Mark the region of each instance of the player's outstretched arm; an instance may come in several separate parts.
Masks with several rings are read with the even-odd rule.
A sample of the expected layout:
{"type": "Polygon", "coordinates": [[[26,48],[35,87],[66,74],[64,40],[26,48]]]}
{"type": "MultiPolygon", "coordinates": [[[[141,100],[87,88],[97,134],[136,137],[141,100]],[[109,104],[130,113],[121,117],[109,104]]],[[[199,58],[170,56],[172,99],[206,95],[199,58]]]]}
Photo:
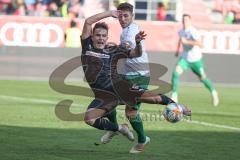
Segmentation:
{"type": "Polygon", "coordinates": [[[202,47],[202,44],[200,40],[187,40],[187,39],[182,37],[181,40],[183,44],[185,44],[195,46],[195,45],[201,47],[202,47]]]}
{"type": "Polygon", "coordinates": [[[91,34],[92,28],[92,24],[93,24],[101,20],[102,19],[109,17],[112,17],[117,18],[119,16],[120,12],[121,11],[113,10],[112,11],[108,11],[96,14],[90,17],[85,20],[82,32],[82,39],[84,39],[88,38],[91,34]]]}
{"type": "Polygon", "coordinates": [[[140,57],[142,54],[142,48],[141,41],[145,39],[146,35],[144,31],[140,31],[135,37],[136,46],[133,50],[132,49],[130,53],[130,57],[140,57]]]}
{"type": "Polygon", "coordinates": [[[177,44],[177,50],[175,54],[176,57],[178,57],[180,52],[181,41],[180,37],[177,44]]]}

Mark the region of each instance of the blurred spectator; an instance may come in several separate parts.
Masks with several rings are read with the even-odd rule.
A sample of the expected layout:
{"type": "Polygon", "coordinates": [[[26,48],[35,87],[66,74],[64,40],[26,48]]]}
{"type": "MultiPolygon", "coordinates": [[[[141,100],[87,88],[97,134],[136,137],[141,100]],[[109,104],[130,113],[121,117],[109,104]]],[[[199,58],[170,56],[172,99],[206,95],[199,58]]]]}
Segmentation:
{"type": "Polygon", "coordinates": [[[24,0],[26,6],[28,11],[30,11],[30,12],[34,10],[34,4],[38,1],[36,0],[24,0]]]}
{"type": "Polygon", "coordinates": [[[236,23],[239,19],[240,9],[240,0],[215,0],[215,5],[213,9],[213,12],[216,12],[221,13],[222,19],[220,23],[223,23],[221,22],[228,24],[236,23]]]}
{"type": "Polygon", "coordinates": [[[164,4],[161,2],[158,3],[157,12],[157,20],[162,21],[164,21],[166,18],[166,10],[164,4]]]}
{"type": "Polygon", "coordinates": [[[162,2],[166,10],[170,9],[169,8],[169,4],[170,0],[162,0],[162,2]]]}
{"type": "Polygon", "coordinates": [[[238,14],[235,14],[234,20],[234,24],[240,24],[240,13],[236,13],[238,14]]]}
{"type": "Polygon", "coordinates": [[[61,13],[62,17],[63,17],[67,18],[68,16],[68,10],[69,0],[62,0],[61,13]]]}
{"type": "Polygon", "coordinates": [[[46,16],[46,12],[47,8],[45,4],[44,6],[41,2],[36,2],[34,5],[34,9],[29,12],[29,15],[32,16],[46,16]]]}
{"type": "Polygon", "coordinates": [[[235,18],[235,14],[232,12],[228,12],[224,17],[224,23],[227,24],[233,24],[235,18]]]}
{"type": "Polygon", "coordinates": [[[80,38],[81,34],[81,31],[77,26],[76,22],[73,19],[70,23],[70,27],[66,29],[65,35],[66,47],[70,47],[75,48],[81,47],[81,43],[79,42],[81,42],[80,38]]]}
{"type": "Polygon", "coordinates": [[[133,0],[112,0],[111,2],[109,1],[108,5],[107,10],[113,10],[117,9],[117,6],[121,3],[125,3],[125,2],[129,3],[133,5],[135,4],[135,1],[133,0]]]}
{"type": "Polygon", "coordinates": [[[25,2],[24,4],[24,0],[17,0],[17,7],[15,11],[14,10],[14,15],[25,16],[29,13],[28,12],[25,2]]]}
{"type": "MultiPolygon", "coordinates": [[[[15,15],[43,16],[60,17],[65,17],[70,19],[75,18],[84,18],[86,14],[90,16],[96,12],[100,12],[104,10],[108,10],[109,8],[109,1],[107,0],[0,0],[0,14],[15,15]]],[[[127,1],[125,0],[119,0],[122,1],[127,1]]]]}
{"type": "Polygon", "coordinates": [[[37,1],[42,3],[43,4],[47,5],[51,3],[53,1],[51,0],[37,0],[37,1]]]}
{"type": "Polygon", "coordinates": [[[34,5],[37,1],[38,0],[24,0],[24,1],[27,6],[30,5],[34,5]]]}
{"type": "Polygon", "coordinates": [[[85,0],[79,0],[80,4],[83,6],[85,2],[85,0]]]}
{"type": "Polygon", "coordinates": [[[61,14],[56,3],[57,2],[51,2],[48,7],[48,16],[53,17],[60,17],[61,15],[61,14]]]}
{"type": "Polygon", "coordinates": [[[72,16],[73,14],[74,18],[78,18],[76,17],[80,18],[83,18],[84,16],[82,9],[82,7],[79,1],[80,0],[70,0],[70,3],[69,10],[68,10],[71,14],[72,16]]]}
{"type": "Polygon", "coordinates": [[[16,9],[13,4],[14,3],[7,3],[4,7],[4,12],[8,15],[13,14],[14,13],[16,9]]]}

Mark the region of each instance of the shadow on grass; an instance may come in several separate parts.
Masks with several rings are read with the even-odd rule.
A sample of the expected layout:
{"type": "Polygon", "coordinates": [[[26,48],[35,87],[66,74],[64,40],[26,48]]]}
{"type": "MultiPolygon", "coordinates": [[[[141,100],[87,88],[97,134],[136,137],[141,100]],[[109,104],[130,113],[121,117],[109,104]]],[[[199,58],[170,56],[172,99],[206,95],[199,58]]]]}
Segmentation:
{"type": "Polygon", "coordinates": [[[166,160],[166,159],[177,160],[185,159],[194,160],[212,160],[214,159],[223,160],[227,159],[232,160],[240,159],[240,154],[239,150],[240,146],[240,132],[215,132],[193,131],[146,131],[147,135],[152,138],[150,145],[146,148],[145,152],[137,155],[131,155],[127,153],[134,143],[129,142],[122,136],[115,137],[110,144],[95,146],[94,142],[99,141],[99,139],[104,132],[93,129],[86,130],[76,129],[64,129],[42,128],[18,127],[0,125],[0,160],[27,160],[71,160],[101,160],[105,159],[124,160],[134,159],[143,160],[157,160],[161,159],[166,160]]]}

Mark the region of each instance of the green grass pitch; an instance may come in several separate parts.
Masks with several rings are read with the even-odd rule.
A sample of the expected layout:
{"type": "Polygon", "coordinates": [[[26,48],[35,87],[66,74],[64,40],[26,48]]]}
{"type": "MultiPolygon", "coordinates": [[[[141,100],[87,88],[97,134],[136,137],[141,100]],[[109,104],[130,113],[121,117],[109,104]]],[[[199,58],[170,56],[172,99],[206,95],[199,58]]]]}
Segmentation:
{"type": "MultiPolygon", "coordinates": [[[[130,142],[122,136],[115,137],[110,144],[95,146],[93,142],[98,142],[104,132],[90,127],[83,122],[75,122],[63,121],[57,118],[54,111],[56,103],[64,99],[70,99],[74,100],[74,104],[71,108],[71,113],[78,113],[83,112],[91,101],[91,98],[79,96],[64,95],[56,92],[51,89],[47,82],[27,81],[8,81],[0,80],[0,160],[104,160],[168,160],[236,160],[240,159],[240,88],[217,87],[220,95],[220,103],[219,107],[213,107],[211,103],[211,98],[209,92],[204,87],[180,86],[180,102],[189,105],[192,109],[193,113],[192,122],[184,121],[175,124],[171,124],[158,118],[149,116],[150,115],[159,115],[164,106],[143,104],[141,108],[146,134],[151,138],[151,142],[143,153],[136,155],[132,155],[127,152],[135,143],[130,142]]],[[[118,107],[118,117],[119,123],[127,122],[124,116],[124,106],[118,107]]]]}

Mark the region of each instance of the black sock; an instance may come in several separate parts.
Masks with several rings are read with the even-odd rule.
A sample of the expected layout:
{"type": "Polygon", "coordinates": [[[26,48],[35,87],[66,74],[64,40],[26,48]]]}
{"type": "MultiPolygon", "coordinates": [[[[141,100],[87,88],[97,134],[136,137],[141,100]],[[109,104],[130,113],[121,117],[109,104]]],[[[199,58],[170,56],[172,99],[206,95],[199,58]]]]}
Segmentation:
{"type": "Polygon", "coordinates": [[[97,118],[92,126],[101,130],[118,131],[118,125],[110,122],[110,121],[107,120],[103,118],[98,118],[98,120],[97,118]]]}
{"type": "Polygon", "coordinates": [[[106,116],[110,122],[115,123],[113,124],[118,124],[117,121],[117,114],[116,109],[112,110],[111,112],[106,115],[106,116]]]}
{"type": "Polygon", "coordinates": [[[161,96],[162,102],[161,100],[160,104],[165,105],[167,105],[171,103],[175,103],[172,99],[162,94],[159,94],[160,98],[161,96]]]}

